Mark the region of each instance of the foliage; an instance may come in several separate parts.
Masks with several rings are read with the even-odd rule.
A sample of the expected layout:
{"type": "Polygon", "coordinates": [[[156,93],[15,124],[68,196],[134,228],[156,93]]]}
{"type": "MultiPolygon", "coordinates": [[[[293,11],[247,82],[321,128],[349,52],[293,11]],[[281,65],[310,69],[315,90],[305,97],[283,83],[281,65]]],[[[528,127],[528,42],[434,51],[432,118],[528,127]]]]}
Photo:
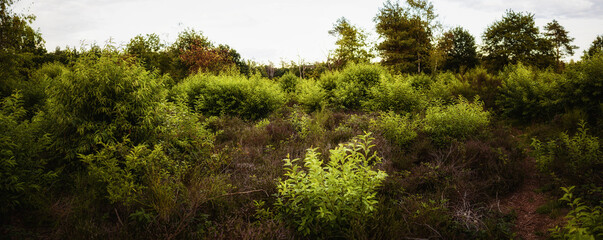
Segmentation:
{"type": "Polygon", "coordinates": [[[572,66],[566,71],[565,76],[566,81],[560,84],[558,92],[562,94],[561,100],[565,108],[574,108],[583,109],[589,116],[589,121],[594,122],[598,121],[603,115],[602,101],[603,97],[603,53],[599,53],[572,66]]]}
{"type": "Polygon", "coordinates": [[[459,98],[456,104],[445,106],[440,106],[438,105],[427,108],[425,115],[423,129],[428,134],[437,141],[442,142],[448,142],[452,138],[464,139],[473,135],[488,125],[490,121],[488,112],[483,110],[483,103],[476,98],[472,104],[463,98],[459,98]]]}
{"type": "Polygon", "coordinates": [[[5,213],[8,211],[20,206],[33,207],[40,207],[36,201],[43,198],[44,186],[50,183],[56,177],[56,173],[46,170],[46,162],[41,156],[43,150],[48,143],[48,139],[43,136],[38,117],[28,121],[23,104],[22,96],[18,91],[12,95],[3,99],[0,103],[0,193],[3,196],[0,199],[0,212],[5,213]]]}
{"type": "Polygon", "coordinates": [[[554,51],[557,64],[559,66],[561,58],[566,55],[570,55],[570,56],[574,54],[574,49],[579,48],[576,46],[571,44],[575,39],[568,36],[568,31],[555,20],[551,21],[553,22],[548,23],[544,28],[546,32],[544,34],[548,40],[552,42],[555,51],[554,51]]]}
{"type": "Polygon", "coordinates": [[[368,48],[368,44],[365,42],[367,37],[365,32],[357,27],[350,24],[346,18],[342,17],[334,24],[333,29],[329,30],[329,34],[338,38],[335,44],[339,47],[334,52],[334,59],[336,68],[341,68],[347,65],[348,62],[359,63],[365,63],[370,62],[370,60],[373,56],[368,48]]]}
{"type": "MultiPolygon", "coordinates": [[[[362,64],[351,64],[340,72],[335,74],[333,81],[335,86],[332,90],[332,102],[337,107],[347,109],[359,109],[362,105],[363,102],[368,100],[370,88],[378,84],[381,80],[384,74],[384,70],[380,67],[374,65],[362,64]]],[[[326,85],[328,89],[331,86],[326,85]]]]}
{"type": "Polygon", "coordinates": [[[596,55],[599,53],[603,52],[603,35],[598,35],[593,41],[590,46],[588,50],[589,51],[584,51],[584,55],[583,58],[588,58],[596,55]]]}
{"type": "Polygon", "coordinates": [[[572,191],[576,187],[572,186],[567,188],[561,186],[561,189],[565,192],[563,196],[560,200],[567,202],[571,209],[566,216],[568,222],[561,228],[558,226],[550,230],[552,239],[589,239],[591,240],[603,238],[603,208],[600,206],[590,207],[584,204],[581,198],[574,196],[572,191]]]}
{"type": "Polygon", "coordinates": [[[410,142],[414,140],[417,136],[416,127],[417,129],[416,123],[411,120],[409,115],[402,116],[394,113],[395,112],[388,112],[386,113],[382,113],[378,120],[371,122],[374,128],[379,129],[382,133],[385,138],[401,147],[408,146],[410,142]]]}
{"type": "Polygon", "coordinates": [[[484,60],[490,70],[497,71],[509,64],[516,64],[520,62],[533,66],[545,68],[551,65],[554,59],[553,56],[551,43],[540,37],[538,29],[535,25],[533,14],[527,13],[515,12],[511,10],[507,11],[501,20],[497,21],[490,25],[483,35],[483,42],[484,60]]]}
{"type": "Polygon", "coordinates": [[[290,72],[280,77],[278,81],[280,87],[283,92],[288,93],[295,92],[297,86],[299,82],[299,78],[292,73],[290,72]]]}
{"type": "Polygon", "coordinates": [[[295,226],[297,230],[304,235],[323,236],[332,236],[339,233],[349,231],[350,222],[367,222],[371,213],[375,211],[377,202],[376,197],[376,190],[387,175],[385,172],[372,170],[373,166],[381,162],[381,160],[372,149],[370,133],[353,139],[349,144],[341,144],[330,152],[330,161],[324,165],[315,149],[308,149],[303,163],[306,170],[295,164],[298,160],[284,159],[287,179],[278,182],[278,196],[276,205],[284,220],[288,221],[295,226]]]}
{"type": "Polygon", "coordinates": [[[327,94],[325,89],[320,86],[319,82],[311,79],[305,79],[300,81],[300,82],[297,86],[297,90],[296,94],[297,100],[308,112],[312,112],[321,109],[326,104],[326,100],[327,94]]]}
{"type": "Polygon", "coordinates": [[[6,97],[12,94],[13,90],[18,89],[22,89],[22,81],[27,80],[29,72],[33,70],[39,62],[41,57],[45,52],[43,40],[40,33],[34,30],[30,25],[36,16],[19,14],[12,11],[11,6],[15,0],[2,0],[0,3],[0,78],[2,82],[0,82],[0,98],[6,97]]]}
{"type": "Polygon", "coordinates": [[[257,77],[247,78],[243,76],[231,75],[225,75],[215,76],[204,74],[197,74],[186,79],[174,87],[170,95],[172,99],[180,103],[186,104],[192,110],[213,116],[226,115],[233,115],[248,119],[257,119],[265,117],[283,105],[285,101],[285,97],[278,85],[269,80],[257,77]]]}
{"type": "Polygon", "coordinates": [[[400,76],[396,76],[392,78],[383,78],[378,85],[375,86],[370,89],[370,98],[371,100],[364,103],[364,107],[373,110],[404,112],[411,112],[420,108],[424,105],[425,97],[420,91],[413,88],[411,81],[406,77],[400,76]]]}
{"type": "Polygon", "coordinates": [[[525,121],[536,119],[546,119],[552,117],[558,110],[560,100],[556,86],[563,76],[550,72],[541,72],[527,67],[521,64],[507,66],[501,75],[502,81],[496,103],[502,111],[503,115],[525,121]]]}
{"type": "Polygon", "coordinates": [[[600,185],[603,180],[601,173],[603,166],[603,161],[599,138],[588,134],[584,122],[582,122],[579,127],[578,132],[572,137],[565,133],[560,134],[559,138],[548,142],[542,142],[533,138],[532,145],[537,164],[540,170],[573,185],[580,185],[592,183],[600,185]]]}
{"type": "Polygon", "coordinates": [[[456,27],[444,33],[442,38],[438,44],[439,48],[443,49],[445,56],[445,60],[442,69],[445,70],[449,70],[457,72],[464,72],[469,69],[473,68],[479,63],[477,53],[474,37],[466,30],[461,27],[456,27]]]}
{"type": "Polygon", "coordinates": [[[427,57],[431,46],[431,42],[432,32],[434,27],[433,23],[436,16],[433,6],[429,1],[417,0],[406,0],[407,6],[403,7],[397,2],[393,3],[388,0],[384,4],[375,18],[377,34],[384,40],[376,46],[382,58],[382,64],[396,73],[422,72],[421,65],[427,57]]]}
{"type": "Polygon", "coordinates": [[[141,143],[153,134],[155,127],[151,113],[165,99],[166,93],[162,78],[148,72],[144,68],[132,61],[122,59],[111,53],[106,53],[100,57],[92,56],[82,57],[75,63],[73,71],[64,72],[49,89],[47,123],[53,138],[52,148],[61,155],[65,154],[67,159],[73,159],[76,154],[87,154],[98,147],[100,143],[115,143],[127,136],[136,144],[141,143]]]}

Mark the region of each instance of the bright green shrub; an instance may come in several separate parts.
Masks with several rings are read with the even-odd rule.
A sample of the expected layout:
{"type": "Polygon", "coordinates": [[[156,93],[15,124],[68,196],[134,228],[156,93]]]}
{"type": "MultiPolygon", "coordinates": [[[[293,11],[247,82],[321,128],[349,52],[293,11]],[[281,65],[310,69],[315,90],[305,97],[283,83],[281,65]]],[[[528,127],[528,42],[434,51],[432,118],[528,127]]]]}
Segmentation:
{"type": "Polygon", "coordinates": [[[384,78],[380,82],[380,83],[370,89],[370,101],[365,102],[365,107],[369,109],[386,111],[407,112],[411,112],[422,107],[424,105],[425,99],[424,95],[412,87],[410,82],[399,76],[390,79],[384,78]]]}
{"type": "Polygon", "coordinates": [[[185,104],[195,111],[214,116],[227,115],[239,116],[248,119],[257,119],[265,117],[283,105],[285,101],[285,96],[277,84],[266,79],[257,77],[247,78],[243,76],[229,76],[225,75],[217,76],[198,74],[184,80],[173,89],[171,95],[172,99],[185,104]]]}
{"type": "Polygon", "coordinates": [[[502,80],[502,84],[499,91],[500,95],[496,101],[496,103],[505,116],[527,121],[533,119],[546,119],[552,117],[556,111],[556,107],[559,101],[555,90],[555,86],[561,76],[550,72],[542,72],[534,71],[527,67],[520,64],[507,66],[501,76],[502,80]]]}
{"type": "Polygon", "coordinates": [[[350,223],[367,222],[377,207],[376,191],[387,174],[381,171],[373,170],[374,165],[380,163],[381,159],[372,150],[370,133],[353,139],[349,144],[341,144],[336,148],[330,151],[330,161],[324,165],[315,149],[309,149],[303,161],[303,168],[295,163],[300,159],[285,159],[286,179],[278,182],[278,196],[276,205],[284,220],[295,226],[297,230],[304,235],[323,236],[339,236],[349,230],[350,223]]]}
{"type": "Polygon", "coordinates": [[[377,121],[372,121],[373,128],[380,130],[385,138],[394,143],[402,147],[406,146],[413,140],[417,137],[416,129],[416,125],[413,121],[409,119],[409,115],[401,116],[392,112],[388,112],[386,113],[382,113],[377,121]]]}
{"type": "Polygon", "coordinates": [[[591,183],[601,185],[603,179],[600,173],[603,171],[603,156],[598,138],[587,133],[587,129],[584,122],[582,122],[577,132],[574,136],[570,136],[564,133],[560,134],[558,139],[543,143],[537,139],[533,139],[532,145],[537,164],[540,170],[569,182],[569,184],[576,185],[582,185],[591,183]]]}
{"type": "Polygon", "coordinates": [[[321,109],[326,104],[327,98],[326,90],[319,85],[315,80],[307,79],[302,81],[297,85],[298,89],[296,95],[298,103],[302,105],[305,109],[305,110],[309,112],[313,112],[321,109]]]}
{"type": "MultiPolygon", "coordinates": [[[[381,67],[373,65],[363,64],[351,64],[337,74],[336,87],[330,92],[332,104],[339,108],[352,109],[359,109],[364,101],[368,100],[370,96],[369,95],[370,88],[378,84],[381,80],[382,76],[385,72],[381,67]]],[[[323,82],[332,81],[333,76],[328,75],[323,82]]]]}
{"type": "Polygon", "coordinates": [[[426,110],[423,126],[423,130],[436,140],[446,142],[451,138],[455,138],[464,139],[475,134],[481,129],[485,128],[489,123],[489,113],[483,110],[483,104],[477,98],[472,104],[463,98],[459,98],[457,103],[451,105],[443,106],[438,105],[430,107],[426,110]]]}
{"type": "Polygon", "coordinates": [[[151,113],[161,102],[165,101],[166,91],[161,77],[149,72],[132,60],[125,60],[111,53],[105,53],[99,57],[91,55],[79,58],[71,71],[64,72],[48,89],[48,111],[46,115],[48,128],[53,138],[53,149],[60,155],[64,155],[68,159],[74,159],[77,154],[86,154],[99,147],[99,143],[115,143],[127,136],[136,144],[142,142],[151,136],[155,125],[151,113]]]}
{"type": "Polygon", "coordinates": [[[433,79],[428,75],[421,73],[422,74],[418,74],[408,75],[404,77],[411,85],[414,88],[418,90],[421,89],[429,89],[430,85],[433,83],[433,79]]]}
{"type": "Polygon", "coordinates": [[[446,102],[452,101],[455,97],[462,96],[465,98],[472,98],[476,95],[471,88],[471,85],[467,82],[460,79],[454,74],[449,72],[441,73],[436,75],[435,80],[431,85],[427,93],[429,99],[440,99],[446,102]]]}
{"type": "MultiPolygon", "coordinates": [[[[568,222],[562,227],[556,226],[555,228],[550,230],[552,239],[583,239],[594,240],[603,238],[603,208],[600,206],[589,207],[583,203],[581,198],[575,198],[572,193],[574,186],[567,188],[563,187],[561,188],[565,193],[563,197],[559,200],[567,202],[571,209],[566,216],[568,222]]],[[[603,200],[599,203],[603,205],[603,200]]]]}
{"type": "Polygon", "coordinates": [[[283,92],[290,93],[295,91],[296,87],[299,82],[299,78],[294,74],[290,72],[280,77],[278,81],[280,87],[283,92]]]}
{"type": "Polygon", "coordinates": [[[35,200],[39,200],[44,189],[56,175],[45,169],[46,162],[40,155],[42,151],[47,143],[47,139],[43,137],[43,133],[39,123],[39,119],[35,118],[30,121],[26,117],[26,112],[24,108],[21,94],[18,91],[11,96],[5,98],[0,101],[0,196],[0,213],[4,213],[8,210],[21,206],[30,206],[35,205],[35,200]]]}

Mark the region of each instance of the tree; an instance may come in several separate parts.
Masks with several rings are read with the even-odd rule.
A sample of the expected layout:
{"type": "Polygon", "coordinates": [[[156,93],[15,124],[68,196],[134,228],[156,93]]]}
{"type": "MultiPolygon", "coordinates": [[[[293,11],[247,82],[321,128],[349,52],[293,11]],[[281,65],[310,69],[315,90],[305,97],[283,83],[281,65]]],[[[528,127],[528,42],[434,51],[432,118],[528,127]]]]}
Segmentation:
{"type": "Polygon", "coordinates": [[[381,55],[383,64],[396,72],[412,72],[414,68],[418,72],[422,71],[421,65],[429,54],[431,46],[432,31],[438,24],[434,21],[437,16],[434,12],[433,5],[427,1],[419,0],[406,0],[407,6],[403,8],[398,2],[393,3],[388,0],[384,4],[375,18],[377,34],[384,40],[376,46],[381,55]]]}
{"type": "Polygon", "coordinates": [[[600,35],[596,37],[596,38],[592,43],[588,50],[589,51],[584,51],[584,54],[585,58],[589,58],[592,57],[598,53],[603,52],[603,35],[600,35]]]}
{"type": "Polygon", "coordinates": [[[489,69],[495,71],[501,70],[505,65],[521,62],[530,65],[541,67],[546,67],[554,61],[554,57],[552,51],[552,44],[545,39],[540,37],[538,28],[535,26],[534,15],[530,13],[524,13],[508,10],[501,20],[495,22],[487,28],[483,35],[483,45],[484,60],[489,69]]]}
{"type": "Polygon", "coordinates": [[[367,48],[366,40],[367,36],[363,30],[349,23],[349,22],[346,18],[342,17],[334,24],[333,28],[327,33],[337,38],[336,44],[338,47],[334,52],[334,57],[336,68],[341,68],[347,64],[348,62],[359,63],[369,62],[373,56],[367,48]]]}
{"type": "Polygon", "coordinates": [[[443,70],[463,71],[463,70],[475,67],[478,63],[476,47],[474,38],[471,34],[461,27],[456,27],[444,33],[438,44],[438,48],[442,49],[445,55],[445,61],[443,65],[443,70]]]}
{"type": "Polygon", "coordinates": [[[552,21],[545,26],[545,32],[544,34],[549,41],[553,44],[555,57],[557,65],[559,67],[561,63],[560,60],[563,56],[568,55],[574,55],[574,49],[577,49],[579,47],[570,44],[575,39],[568,36],[568,31],[555,20],[552,21]]]}
{"type": "Polygon", "coordinates": [[[146,36],[138,35],[130,40],[130,41],[126,46],[126,53],[130,54],[136,57],[142,61],[143,65],[147,70],[151,71],[156,69],[164,72],[163,66],[167,66],[169,63],[169,59],[160,51],[164,49],[164,44],[162,44],[158,35],[153,33],[154,34],[147,34],[146,36]]]}
{"type": "Polygon", "coordinates": [[[27,73],[39,63],[38,58],[42,56],[45,52],[44,43],[40,33],[31,28],[29,24],[35,20],[35,16],[18,14],[13,12],[10,7],[15,2],[12,0],[0,0],[0,82],[0,97],[4,97],[10,95],[14,89],[21,87],[22,81],[27,80],[27,73]]]}

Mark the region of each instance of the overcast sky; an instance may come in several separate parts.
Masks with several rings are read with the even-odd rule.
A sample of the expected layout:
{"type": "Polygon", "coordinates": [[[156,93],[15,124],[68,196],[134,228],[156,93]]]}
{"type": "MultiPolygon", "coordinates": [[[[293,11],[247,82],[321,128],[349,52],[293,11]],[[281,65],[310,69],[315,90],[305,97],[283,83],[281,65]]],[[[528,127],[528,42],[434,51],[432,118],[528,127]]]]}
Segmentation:
{"type": "MultiPolygon", "coordinates": [[[[353,24],[364,29],[371,35],[370,40],[377,41],[373,19],[385,0],[197,0],[22,0],[15,5],[15,11],[36,15],[37,19],[32,25],[42,33],[48,50],[52,51],[57,47],[80,47],[83,43],[97,43],[102,46],[111,37],[115,43],[124,45],[137,34],[157,33],[165,43],[172,43],[180,32],[189,27],[201,32],[216,44],[227,44],[238,51],[243,58],[263,63],[287,61],[303,59],[307,62],[325,61],[329,51],[335,48],[335,38],[327,34],[338,18],[345,17],[353,24]]],[[[481,44],[481,35],[493,22],[501,19],[506,9],[535,13],[536,24],[542,32],[544,26],[554,18],[575,38],[574,44],[580,47],[573,58],[577,60],[599,34],[603,34],[603,0],[432,0],[440,21],[446,28],[461,26],[468,30],[481,44]]]]}

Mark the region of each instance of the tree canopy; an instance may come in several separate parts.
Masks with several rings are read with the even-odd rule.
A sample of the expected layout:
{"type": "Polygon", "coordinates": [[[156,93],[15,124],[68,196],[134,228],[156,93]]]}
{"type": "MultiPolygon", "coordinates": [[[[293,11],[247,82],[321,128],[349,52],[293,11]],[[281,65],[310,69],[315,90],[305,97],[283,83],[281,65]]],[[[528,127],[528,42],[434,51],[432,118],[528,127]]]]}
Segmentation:
{"type": "Polygon", "coordinates": [[[553,60],[552,43],[541,37],[539,31],[535,24],[534,15],[530,13],[515,12],[511,10],[507,11],[501,20],[495,22],[487,28],[483,35],[483,51],[485,64],[492,70],[497,71],[509,64],[515,64],[519,62],[540,67],[545,67],[550,66],[553,60]]]}
{"type": "Polygon", "coordinates": [[[339,47],[333,51],[335,64],[336,68],[340,68],[346,65],[348,62],[359,63],[369,62],[373,55],[368,47],[366,33],[361,29],[351,24],[346,18],[343,17],[338,19],[331,30],[329,30],[329,34],[337,38],[336,45],[339,47]]]}

